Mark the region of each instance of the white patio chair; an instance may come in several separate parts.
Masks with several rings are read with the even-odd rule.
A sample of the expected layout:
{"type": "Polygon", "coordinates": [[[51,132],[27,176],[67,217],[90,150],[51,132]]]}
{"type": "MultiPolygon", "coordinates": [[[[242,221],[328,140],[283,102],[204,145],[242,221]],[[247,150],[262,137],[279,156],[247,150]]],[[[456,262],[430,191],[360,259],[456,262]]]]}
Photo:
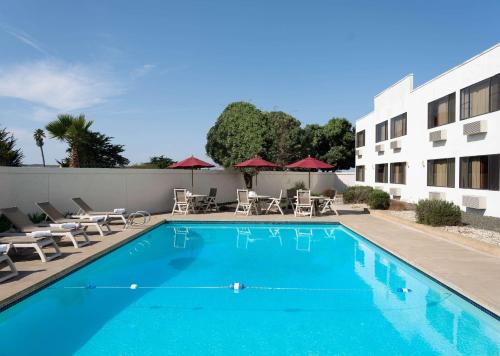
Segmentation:
{"type": "Polygon", "coordinates": [[[310,190],[297,190],[296,204],[295,209],[295,216],[308,216],[311,218],[314,212],[314,203],[311,198],[310,194],[310,190]]]}
{"type": "Polygon", "coordinates": [[[255,199],[250,199],[248,190],[244,190],[238,189],[237,192],[237,206],[234,215],[239,214],[243,214],[248,215],[250,214],[252,209],[254,209],[257,214],[257,209],[255,203],[255,199]]]}
{"type": "Polygon", "coordinates": [[[265,212],[267,215],[272,209],[276,210],[282,214],[280,215],[284,215],[283,211],[281,208],[282,201],[283,197],[283,190],[280,190],[280,193],[278,198],[271,198],[271,199],[267,208],[265,212]]]}
{"type": "Polygon", "coordinates": [[[174,206],[172,212],[172,216],[176,213],[178,213],[186,215],[189,211],[194,212],[191,199],[188,197],[186,189],[174,189],[174,206]]]}
{"type": "Polygon", "coordinates": [[[335,205],[337,201],[336,197],[337,195],[335,190],[333,193],[333,197],[330,198],[330,197],[324,199],[322,204],[321,207],[320,213],[323,214],[324,214],[329,210],[333,212],[337,215],[339,215],[337,210],[335,209],[334,205],[335,205]]]}
{"type": "Polygon", "coordinates": [[[0,265],[5,264],[9,267],[10,271],[6,274],[4,276],[0,277],[0,282],[3,282],[18,275],[18,272],[14,264],[8,255],[8,251],[9,251],[11,245],[9,244],[0,244],[0,265]]]}

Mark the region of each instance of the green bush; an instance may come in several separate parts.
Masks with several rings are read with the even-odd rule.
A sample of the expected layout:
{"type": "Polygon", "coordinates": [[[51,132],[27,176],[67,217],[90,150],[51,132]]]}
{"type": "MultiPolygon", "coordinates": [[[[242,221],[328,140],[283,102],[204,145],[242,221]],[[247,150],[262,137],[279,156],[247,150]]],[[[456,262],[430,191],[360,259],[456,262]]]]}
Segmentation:
{"type": "Polygon", "coordinates": [[[353,204],[358,203],[367,203],[369,194],[373,191],[373,188],[369,186],[349,186],[343,193],[343,202],[353,204]]]}
{"type": "Polygon", "coordinates": [[[46,221],[47,219],[47,217],[45,213],[35,213],[31,214],[28,214],[29,217],[31,221],[35,224],[42,223],[46,221]]]}
{"type": "Polygon", "coordinates": [[[371,209],[380,209],[385,210],[389,208],[390,202],[390,195],[386,192],[379,189],[375,189],[371,191],[368,197],[368,204],[371,209]]]}
{"type": "Polygon", "coordinates": [[[451,202],[440,200],[425,199],[419,201],[416,207],[416,219],[418,223],[434,226],[450,226],[459,225],[461,222],[461,212],[460,207],[451,202]]]}
{"type": "Polygon", "coordinates": [[[292,189],[297,190],[305,190],[306,188],[305,183],[302,181],[296,181],[292,189]]]}
{"type": "Polygon", "coordinates": [[[9,220],[3,215],[1,215],[0,218],[0,232],[5,232],[9,230],[11,226],[11,224],[9,220]]]}

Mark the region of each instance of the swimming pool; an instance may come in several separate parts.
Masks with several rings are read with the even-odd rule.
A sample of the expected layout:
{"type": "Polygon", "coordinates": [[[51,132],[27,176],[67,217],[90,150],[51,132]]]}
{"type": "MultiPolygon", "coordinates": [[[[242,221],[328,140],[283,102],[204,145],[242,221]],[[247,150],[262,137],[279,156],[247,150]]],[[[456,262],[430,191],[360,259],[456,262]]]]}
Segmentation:
{"type": "Polygon", "coordinates": [[[352,354],[439,354],[498,355],[500,348],[500,322],[341,225],[299,224],[192,223],[170,222],[160,226],[0,313],[1,355],[43,354],[58,355],[232,354],[255,355],[293,354],[299,355],[352,354]],[[234,282],[242,283],[247,287],[237,292],[227,287],[234,282]]]}

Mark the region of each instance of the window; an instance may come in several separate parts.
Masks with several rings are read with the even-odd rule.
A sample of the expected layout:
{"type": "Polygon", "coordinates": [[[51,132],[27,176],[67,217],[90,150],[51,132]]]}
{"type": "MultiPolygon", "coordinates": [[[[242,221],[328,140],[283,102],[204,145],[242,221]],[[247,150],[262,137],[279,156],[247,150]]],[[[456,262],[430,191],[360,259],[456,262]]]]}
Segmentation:
{"type": "Polygon", "coordinates": [[[356,166],[356,181],[363,182],[364,182],[365,178],[365,166],[356,166]]]}
{"type": "Polygon", "coordinates": [[[356,134],[356,148],[365,146],[365,130],[362,130],[356,134]]]}
{"type": "Polygon", "coordinates": [[[455,122],[455,93],[447,95],[428,104],[428,127],[429,129],[450,123],[455,122]]]}
{"type": "Polygon", "coordinates": [[[390,168],[390,182],[394,184],[406,184],[406,162],[399,162],[397,163],[391,163],[390,168]]]}
{"type": "Polygon", "coordinates": [[[455,187],[455,158],[448,158],[450,159],[445,159],[427,160],[427,186],[448,187],[452,188],[455,187]]]}
{"type": "Polygon", "coordinates": [[[472,189],[499,190],[500,154],[490,155],[468,157],[462,157],[460,160],[460,188],[472,189]]]}
{"type": "Polygon", "coordinates": [[[388,128],[387,126],[388,122],[387,120],[383,122],[376,125],[376,141],[377,143],[388,139],[388,128]]]}
{"type": "Polygon", "coordinates": [[[380,183],[387,183],[388,181],[388,165],[386,164],[376,164],[375,167],[375,182],[380,183]]]}
{"type": "Polygon", "coordinates": [[[500,73],[495,76],[487,79],[470,86],[461,90],[461,112],[460,114],[461,120],[466,119],[494,111],[500,110],[500,73]]]}
{"type": "Polygon", "coordinates": [[[405,113],[403,114],[391,119],[391,138],[394,138],[406,135],[407,133],[407,114],[405,113]]]}

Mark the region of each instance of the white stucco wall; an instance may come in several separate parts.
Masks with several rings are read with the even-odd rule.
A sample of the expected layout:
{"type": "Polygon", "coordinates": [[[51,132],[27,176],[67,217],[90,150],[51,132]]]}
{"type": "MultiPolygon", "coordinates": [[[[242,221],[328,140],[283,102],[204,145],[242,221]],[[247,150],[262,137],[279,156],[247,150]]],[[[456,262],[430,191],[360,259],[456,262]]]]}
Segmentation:
{"type": "MultiPolygon", "coordinates": [[[[27,213],[38,212],[35,202],[50,201],[62,212],[72,212],[76,210],[71,198],[80,196],[96,210],[107,210],[119,207],[125,208],[129,211],[146,210],[154,213],[169,211],[173,204],[173,188],[191,188],[191,170],[118,169],[86,169],[23,167],[18,168],[0,167],[0,207],[18,206],[27,213]]],[[[218,187],[218,202],[236,201],[236,189],[244,186],[242,174],[235,171],[203,170],[194,172],[195,193],[208,193],[210,187],[218,187]]],[[[260,172],[258,178],[258,185],[253,187],[259,194],[278,195],[280,189],[290,188],[298,181],[304,181],[307,185],[307,173],[297,172],[260,172]]],[[[343,192],[346,185],[351,185],[355,182],[353,173],[311,173],[311,190],[320,193],[329,187],[343,192]]]]}
{"type": "Polygon", "coordinates": [[[356,165],[365,165],[365,180],[364,184],[380,187],[387,191],[392,187],[401,188],[401,199],[412,202],[429,197],[429,192],[444,192],[446,199],[462,206],[462,197],[466,195],[485,196],[487,201],[487,208],[483,214],[500,217],[500,191],[459,189],[459,163],[460,157],[500,153],[500,111],[490,113],[460,121],[460,90],[463,88],[500,73],[500,44],[492,48],[441,75],[414,89],[410,85],[414,78],[409,75],[374,98],[374,111],[358,120],[356,124],[356,131],[365,130],[365,146],[361,148],[362,157],[356,157],[356,165]],[[455,158],[455,188],[427,187],[427,159],[455,158]],[[454,92],[456,93],[455,122],[428,130],[428,103],[454,92]],[[402,137],[385,141],[385,153],[375,153],[375,124],[389,119],[389,135],[390,133],[390,119],[407,111],[407,135],[402,137]],[[391,162],[407,162],[405,185],[375,183],[375,164],[391,162]],[[487,135],[464,136],[463,125],[480,120],[487,120],[488,130],[487,135]],[[429,141],[429,133],[441,129],[447,130],[447,140],[441,143],[433,143],[429,141]],[[402,146],[400,151],[390,150],[390,141],[401,140],[402,146]]]}

